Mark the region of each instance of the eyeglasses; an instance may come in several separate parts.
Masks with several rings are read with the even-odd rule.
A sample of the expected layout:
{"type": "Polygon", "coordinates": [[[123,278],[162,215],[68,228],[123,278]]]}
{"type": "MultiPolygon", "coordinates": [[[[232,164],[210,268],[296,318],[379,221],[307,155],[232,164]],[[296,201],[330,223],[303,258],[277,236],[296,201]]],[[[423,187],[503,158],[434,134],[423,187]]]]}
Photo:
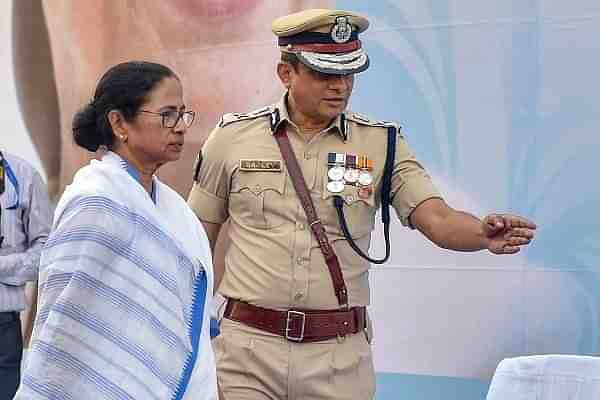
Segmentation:
{"type": "Polygon", "coordinates": [[[179,111],[173,110],[161,112],[159,113],[146,110],[140,110],[140,112],[160,116],[163,118],[161,124],[163,128],[171,128],[175,127],[178,123],[181,118],[186,127],[190,127],[195,119],[195,112],[191,110],[183,111],[179,111]]]}

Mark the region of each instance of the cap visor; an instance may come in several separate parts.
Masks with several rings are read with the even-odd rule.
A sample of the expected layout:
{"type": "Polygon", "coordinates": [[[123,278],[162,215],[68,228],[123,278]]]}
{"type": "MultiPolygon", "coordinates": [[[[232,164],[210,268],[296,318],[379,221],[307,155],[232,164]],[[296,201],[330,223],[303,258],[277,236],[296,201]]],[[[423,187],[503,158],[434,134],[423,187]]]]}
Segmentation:
{"type": "Polygon", "coordinates": [[[302,51],[295,53],[297,57],[303,64],[309,68],[325,74],[331,74],[342,75],[358,73],[366,70],[369,66],[369,59],[365,51],[362,48],[351,52],[335,54],[310,52],[302,51]]]}

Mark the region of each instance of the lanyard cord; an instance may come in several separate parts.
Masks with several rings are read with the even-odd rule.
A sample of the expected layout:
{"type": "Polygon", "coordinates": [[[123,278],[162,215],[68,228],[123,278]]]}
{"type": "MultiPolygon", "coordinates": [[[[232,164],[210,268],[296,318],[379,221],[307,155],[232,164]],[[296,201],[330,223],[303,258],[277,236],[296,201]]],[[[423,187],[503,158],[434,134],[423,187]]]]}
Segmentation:
{"type": "Polygon", "coordinates": [[[396,138],[396,127],[388,127],[388,135],[386,159],[384,166],[384,174],[382,180],[381,207],[382,207],[382,221],[384,225],[384,235],[386,251],[384,258],[380,259],[371,258],[360,249],[351,236],[345,218],[343,209],[344,201],[342,197],[338,195],[333,197],[335,207],[338,215],[338,219],[344,236],[354,251],[360,256],[370,262],[376,264],[383,264],[389,259],[391,246],[389,237],[390,219],[390,211],[389,207],[391,203],[391,182],[395,160],[396,138]]]}
{"type": "MultiPolygon", "coordinates": [[[[2,173],[5,174],[9,181],[13,186],[16,193],[16,200],[14,204],[9,206],[5,208],[9,210],[14,210],[18,208],[20,203],[19,204],[20,192],[19,187],[19,183],[14,172],[7,161],[0,150],[0,161],[2,164],[3,169],[2,173]]],[[[0,177],[0,179],[4,180],[4,177],[0,177]]]]}

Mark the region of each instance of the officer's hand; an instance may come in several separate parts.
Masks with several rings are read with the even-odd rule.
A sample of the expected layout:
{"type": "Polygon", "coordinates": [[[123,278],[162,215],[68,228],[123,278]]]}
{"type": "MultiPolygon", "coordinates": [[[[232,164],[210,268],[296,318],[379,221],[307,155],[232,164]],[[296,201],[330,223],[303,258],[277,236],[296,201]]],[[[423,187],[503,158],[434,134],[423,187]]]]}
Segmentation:
{"type": "Polygon", "coordinates": [[[534,223],[522,217],[505,214],[492,214],[485,217],[482,222],[484,235],[489,239],[488,246],[488,250],[495,254],[513,254],[518,252],[521,246],[528,245],[533,238],[536,227],[534,223]]]}

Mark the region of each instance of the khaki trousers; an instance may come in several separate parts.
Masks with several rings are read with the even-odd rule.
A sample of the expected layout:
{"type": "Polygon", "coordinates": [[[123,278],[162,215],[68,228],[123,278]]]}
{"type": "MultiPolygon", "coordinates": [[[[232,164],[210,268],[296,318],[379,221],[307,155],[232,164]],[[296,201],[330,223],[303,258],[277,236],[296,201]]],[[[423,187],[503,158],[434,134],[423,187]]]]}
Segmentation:
{"type": "Polygon", "coordinates": [[[295,343],[278,336],[252,328],[234,321],[223,319],[221,323],[221,334],[213,340],[216,356],[219,383],[226,400],[298,400],[302,399],[319,400],[373,400],[375,389],[375,380],[371,349],[364,332],[318,343],[295,343]]]}

